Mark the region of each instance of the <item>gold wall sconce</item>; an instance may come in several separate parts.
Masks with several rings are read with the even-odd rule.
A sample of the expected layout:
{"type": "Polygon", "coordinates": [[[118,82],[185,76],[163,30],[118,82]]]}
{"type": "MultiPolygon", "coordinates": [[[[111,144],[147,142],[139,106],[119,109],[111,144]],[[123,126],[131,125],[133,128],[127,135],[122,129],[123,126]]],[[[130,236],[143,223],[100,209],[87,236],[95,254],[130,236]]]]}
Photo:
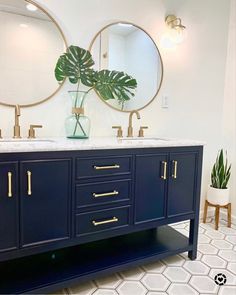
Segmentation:
{"type": "Polygon", "coordinates": [[[160,42],[162,48],[165,49],[176,49],[176,46],[183,42],[185,40],[186,36],[186,28],[182,23],[181,19],[176,17],[175,15],[167,15],[165,19],[166,26],[167,28],[163,35],[162,36],[160,42]]]}
{"type": "Polygon", "coordinates": [[[183,42],[186,36],[186,28],[182,23],[181,19],[176,17],[175,15],[169,15],[165,18],[165,22],[169,30],[169,36],[172,42],[176,44],[183,42]]]}

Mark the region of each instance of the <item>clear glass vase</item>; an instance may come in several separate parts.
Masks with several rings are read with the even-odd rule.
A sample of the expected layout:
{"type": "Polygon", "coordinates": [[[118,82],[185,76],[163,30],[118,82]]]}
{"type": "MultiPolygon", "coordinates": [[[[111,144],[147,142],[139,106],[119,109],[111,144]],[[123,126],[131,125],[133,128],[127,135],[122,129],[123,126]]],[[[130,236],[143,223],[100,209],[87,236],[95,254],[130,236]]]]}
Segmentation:
{"type": "Polygon", "coordinates": [[[66,134],[67,138],[76,139],[85,139],[89,137],[90,129],[90,120],[88,117],[84,115],[84,104],[86,97],[87,92],[81,91],[69,91],[69,94],[72,100],[72,115],[69,116],[66,120],[65,124],[66,134]]]}

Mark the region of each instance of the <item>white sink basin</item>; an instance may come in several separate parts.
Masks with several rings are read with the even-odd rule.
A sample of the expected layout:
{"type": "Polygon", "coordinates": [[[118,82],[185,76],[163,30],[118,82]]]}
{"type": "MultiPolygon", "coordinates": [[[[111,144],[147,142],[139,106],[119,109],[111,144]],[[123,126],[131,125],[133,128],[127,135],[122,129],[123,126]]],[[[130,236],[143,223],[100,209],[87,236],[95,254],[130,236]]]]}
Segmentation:
{"type": "Polygon", "coordinates": [[[25,143],[29,144],[30,143],[51,143],[55,142],[54,140],[46,139],[0,139],[0,144],[3,143],[11,144],[12,142],[12,144],[21,143],[19,144],[25,143]]]}

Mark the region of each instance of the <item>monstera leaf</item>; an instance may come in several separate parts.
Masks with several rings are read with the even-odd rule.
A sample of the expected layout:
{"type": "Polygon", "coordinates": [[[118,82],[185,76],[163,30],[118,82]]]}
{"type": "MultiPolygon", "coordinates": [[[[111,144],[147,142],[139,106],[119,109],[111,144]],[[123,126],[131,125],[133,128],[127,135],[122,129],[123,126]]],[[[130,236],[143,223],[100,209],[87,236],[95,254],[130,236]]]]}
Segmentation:
{"type": "Polygon", "coordinates": [[[125,101],[130,100],[130,98],[134,96],[134,93],[131,91],[137,87],[137,83],[135,79],[123,72],[104,70],[101,71],[97,72],[94,73],[94,87],[95,89],[101,97],[105,100],[114,99],[118,99],[119,103],[123,105],[125,101]]]}
{"type": "Polygon", "coordinates": [[[68,48],[67,52],[60,56],[57,62],[55,70],[55,76],[58,82],[62,82],[67,76],[70,82],[74,84],[78,83],[80,79],[85,86],[92,87],[94,82],[93,75],[94,77],[94,71],[91,67],[95,65],[90,52],[84,49],[77,46],[72,45],[68,48]]]}

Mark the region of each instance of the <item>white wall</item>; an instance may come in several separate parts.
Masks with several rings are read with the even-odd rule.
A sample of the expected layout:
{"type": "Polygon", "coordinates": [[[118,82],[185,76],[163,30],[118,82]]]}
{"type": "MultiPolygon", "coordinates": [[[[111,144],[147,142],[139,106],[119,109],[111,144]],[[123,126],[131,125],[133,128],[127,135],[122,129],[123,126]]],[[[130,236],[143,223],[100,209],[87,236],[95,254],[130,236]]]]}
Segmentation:
{"type": "Polygon", "coordinates": [[[54,69],[58,56],[64,52],[64,42],[54,23],[48,20],[35,18],[18,14],[0,11],[0,79],[1,83],[0,92],[0,100],[10,104],[18,104],[16,103],[27,104],[41,100],[49,96],[58,88],[58,84],[54,76],[54,69]]]}
{"type": "Polygon", "coordinates": [[[126,36],[126,63],[127,65],[126,72],[137,80],[137,90],[134,99],[129,101],[125,104],[125,109],[129,110],[133,108],[138,109],[142,107],[148,103],[154,96],[160,83],[161,72],[160,69],[160,61],[158,53],[156,48],[151,39],[142,30],[137,30],[132,32],[126,36]],[[136,47],[138,50],[134,51],[136,47]]]}
{"type": "Polygon", "coordinates": [[[107,68],[110,70],[122,71],[126,72],[127,70],[125,66],[125,37],[121,35],[111,32],[109,32],[109,55],[108,57],[109,65],[107,68]]]}
{"type": "MultiPolygon", "coordinates": [[[[222,147],[221,132],[223,112],[223,105],[228,103],[224,98],[225,69],[226,65],[228,28],[230,0],[206,0],[202,1],[190,0],[128,0],[124,2],[119,0],[61,0],[59,5],[57,0],[38,0],[59,22],[67,38],[69,44],[77,44],[88,49],[91,40],[97,31],[109,23],[121,20],[132,22],[144,28],[159,45],[161,35],[165,29],[164,19],[167,14],[174,13],[181,18],[188,31],[188,35],[186,41],[174,50],[165,50],[160,48],[164,65],[164,80],[160,93],[155,101],[141,112],[141,122],[134,122],[136,133],[140,124],[149,126],[148,135],[199,139],[207,142],[204,155],[202,200],[205,198],[206,187],[209,181],[209,173],[217,152],[222,147]],[[162,95],[169,95],[170,109],[161,109],[161,99],[162,95]]],[[[69,100],[66,90],[73,88],[67,83],[58,95],[46,103],[37,107],[23,110],[21,121],[25,136],[28,125],[34,123],[42,123],[45,127],[37,132],[42,136],[64,135],[64,120],[69,110],[69,100]]],[[[122,124],[126,132],[129,115],[112,110],[99,100],[93,92],[87,101],[86,112],[92,120],[92,130],[91,135],[102,136],[115,136],[115,131],[111,129],[112,125],[122,124]]],[[[0,124],[4,136],[12,136],[12,131],[14,113],[13,109],[0,107],[0,124]]],[[[233,211],[236,216],[235,201],[233,211]]]]}
{"type": "Polygon", "coordinates": [[[233,201],[234,211],[234,215],[236,210],[236,0],[231,0],[230,18],[228,38],[228,49],[226,65],[225,86],[223,105],[222,128],[221,132],[222,134],[222,146],[227,150],[229,155],[229,159],[232,164],[232,175],[230,183],[231,193],[231,197],[233,201]]]}

